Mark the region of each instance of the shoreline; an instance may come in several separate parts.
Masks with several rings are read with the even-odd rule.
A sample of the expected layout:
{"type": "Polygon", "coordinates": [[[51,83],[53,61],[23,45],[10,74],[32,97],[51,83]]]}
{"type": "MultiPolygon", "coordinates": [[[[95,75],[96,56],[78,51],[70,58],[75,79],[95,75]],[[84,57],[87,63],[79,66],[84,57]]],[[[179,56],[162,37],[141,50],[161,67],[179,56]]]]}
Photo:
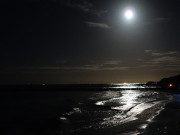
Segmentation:
{"type": "Polygon", "coordinates": [[[179,98],[176,98],[174,95],[173,97],[174,99],[168,102],[164,107],[164,108],[149,124],[145,130],[146,131],[142,134],[145,135],[150,135],[155,134],[153,135],[169,134],[176,135],[180,134],[180,105],[179,98]]]}
{"type": "MultiPolygon", "coordinates": [[[[180,96],[167,92],[134,90],[130,91],[129,90],[117,91],[106,90],[102,92],[100,91],[93,91],[88,93],[88,91],[75,91],[71,92],[55,91],[57,92],[51,91],[47,92],[39,91],[34,91],[30,92],[25,90],[25,91],[1,93],[1,101],[2,110],[1,112],[5,123],[10,124],[5,126],[8,130],[9,126],[13,127],[12,131],[17,133],[16,126],[20,125],[22,132],[26,132],[26,127],[29,131],[37,126],[37,129],[31,131],[41,133],[47,131],[54,133],[57,131],[62,133],[61,129],[68,128],[72,131],[69,135],[71,134],[88,135],[92,134],[99,135],[107,135],[111,134],[116,135],[125,134],[138,134],[147,135],[156,134],[157,131],[163,131],[166,127],[168,130],[168,126],[162,127],[161,121],[163,120],[171,114],[172,119],[164,121],[170,125],[172,124],[167,122],[175,122],[174,127],[178,125],[177,123],[180,123],[177,119],[180,119],[180,114],[174,115],[172,114],[180,113],[180,96]],[[34,121],[39,119],[39,124],[34,121]],[[100,100],[103,104],[97,104],[100,100]],[[69,112],[73,112],[74,112],[66,115],[63,115],[69,112]],[[8,123],[6,119],[10,120],[8,123]],[[155,130],[158,126],[160,128],[155,130]],[[174,110],[170,112],[169,110],[174,110]],[[122,118],[121,116],[126,116],[122,118]],[[64,121],[59,121],[61,119],[64,121]],[[103,121],[105,125],[102,124],[103,121]],[[42,117],[42,119],[38,118],[42,117]],[[32,120],[32,124],[30,123],[32,120]],[[23,124],[25,121],[25,125],[23,124]]],[[[169,131],[170,133],[173,131],[169,131]]]]}

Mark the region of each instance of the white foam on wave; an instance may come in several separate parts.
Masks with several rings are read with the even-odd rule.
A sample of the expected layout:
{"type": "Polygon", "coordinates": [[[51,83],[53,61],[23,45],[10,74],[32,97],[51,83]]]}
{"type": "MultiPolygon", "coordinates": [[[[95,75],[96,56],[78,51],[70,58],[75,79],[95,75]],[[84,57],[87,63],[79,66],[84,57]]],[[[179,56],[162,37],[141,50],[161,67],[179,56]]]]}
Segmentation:
{"type": "Polygon", "coordinates": [[[121,100],[121,97],[117,97],[119,98],[113,98],[106,100],[102,101],[98,101],[94,104],[97,105],[106,105],[104,104],[112,102],[116,100],[121,100]]]}
{"type": "Polygon", "coordinates": [[[162,106],[161,107],[161,108],[157,111],[156,112],[152,117],[147,120],[149,122],[150,122],[158,115],[159,115],[162,110],[164,110],[164,108],[163,107],[165,104],[162,106]]]}
{"type": "Polygon", "coordinates": [[[97,105],[105,105],[106,101],[98,101],[94,104],[97,105]]]}
{"type": "Polygon", "coordinates": [[[127,113],[128,118],[123,121],[127,121],[126,122],[138,119],[136,116],[139,114],[140,114],[145,110],[151,108],[156,105],[160,103],[160,101],[156,102],[150,103],[142,103],[134,107],[129,111],[127,113]]]}
{"type": "Polygon", "coordinates": [[[71,115],[77,113],[82,113],[81,109],[79,108],[73,108],[72,111],[69,112],[64,115],[71,115]]]}
{"type": "MultiPolygon", "coordinates": [[[[115,126],[127,123],[138,119],[138,117],[137,116],[147,109],[151,108],[160,103],[161,103],[159,100],[158,102],[148,103],[142,103],[134,107],[127,112],[118,113],[112,117],[107,118],[103,119],[103,122],[101,122],[101,126],[107,127],[108,125],[108,127],[115,126]]],[[[153,113],[153,117],[150,118],[153,119],[158,113],[156,112],[151,112],[153,113]]],[[[162,110],[160,108],[159,112],[162,110]]],[[[147,122],[149,122],[148,120],[147,122]]]]}

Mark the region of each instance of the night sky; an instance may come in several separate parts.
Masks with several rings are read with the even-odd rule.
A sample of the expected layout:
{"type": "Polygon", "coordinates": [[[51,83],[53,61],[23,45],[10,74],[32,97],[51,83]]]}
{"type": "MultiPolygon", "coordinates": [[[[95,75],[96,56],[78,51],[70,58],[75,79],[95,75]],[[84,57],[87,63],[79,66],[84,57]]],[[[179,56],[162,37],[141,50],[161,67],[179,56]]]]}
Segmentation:
{"type": "Polygon", "coordinates": [[[138,82],[157,81],[164,77],[180,74],[180,4],[179,0],[25,0],[13,2],[12,1],[2,0],[0,3],[0,29],[1,33],[0,46],[0,84],[45,83],[54,83],[58,84],[65,83],[110,83],[133,82],[138,82]],[[134,14],[133,18],[129,20],[125,18],[124,13],[126,9],[132,9],[134,14]]]}

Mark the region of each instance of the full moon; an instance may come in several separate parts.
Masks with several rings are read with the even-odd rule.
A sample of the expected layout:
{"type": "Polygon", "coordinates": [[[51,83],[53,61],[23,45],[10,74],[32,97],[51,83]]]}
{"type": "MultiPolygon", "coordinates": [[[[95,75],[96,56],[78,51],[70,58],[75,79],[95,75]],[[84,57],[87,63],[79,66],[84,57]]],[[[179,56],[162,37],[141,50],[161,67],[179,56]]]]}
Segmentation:
{"type": "Polygon", "coordinates": [[[127,18],[128,20],[133,18],[134,15],[132,10],[126,10],[125,13],[126,20],[127,18]]]}

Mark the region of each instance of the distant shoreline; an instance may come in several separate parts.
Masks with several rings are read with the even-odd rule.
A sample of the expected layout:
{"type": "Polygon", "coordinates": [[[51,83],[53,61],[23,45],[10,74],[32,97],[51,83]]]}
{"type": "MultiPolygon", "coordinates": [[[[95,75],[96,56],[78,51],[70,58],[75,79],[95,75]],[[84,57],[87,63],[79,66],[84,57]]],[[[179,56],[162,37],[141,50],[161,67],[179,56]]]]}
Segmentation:
{"type": "Polygon", "coordinates": [[[37,85],[0,85],[0,91],[105,91],[110,90],[114,91],[123,90],[149,90],[162,91],[171,92],[175,92],[179,91],[178,89],[166,88],[161,88],[163,87],[156,85],[158,86],[149,86],[145,84],[135,84],[131,86],[131,84],[53,84],[55,85],[49,84],[47,85],[43,84],[39,85],[35,84],[37,85]]]}

